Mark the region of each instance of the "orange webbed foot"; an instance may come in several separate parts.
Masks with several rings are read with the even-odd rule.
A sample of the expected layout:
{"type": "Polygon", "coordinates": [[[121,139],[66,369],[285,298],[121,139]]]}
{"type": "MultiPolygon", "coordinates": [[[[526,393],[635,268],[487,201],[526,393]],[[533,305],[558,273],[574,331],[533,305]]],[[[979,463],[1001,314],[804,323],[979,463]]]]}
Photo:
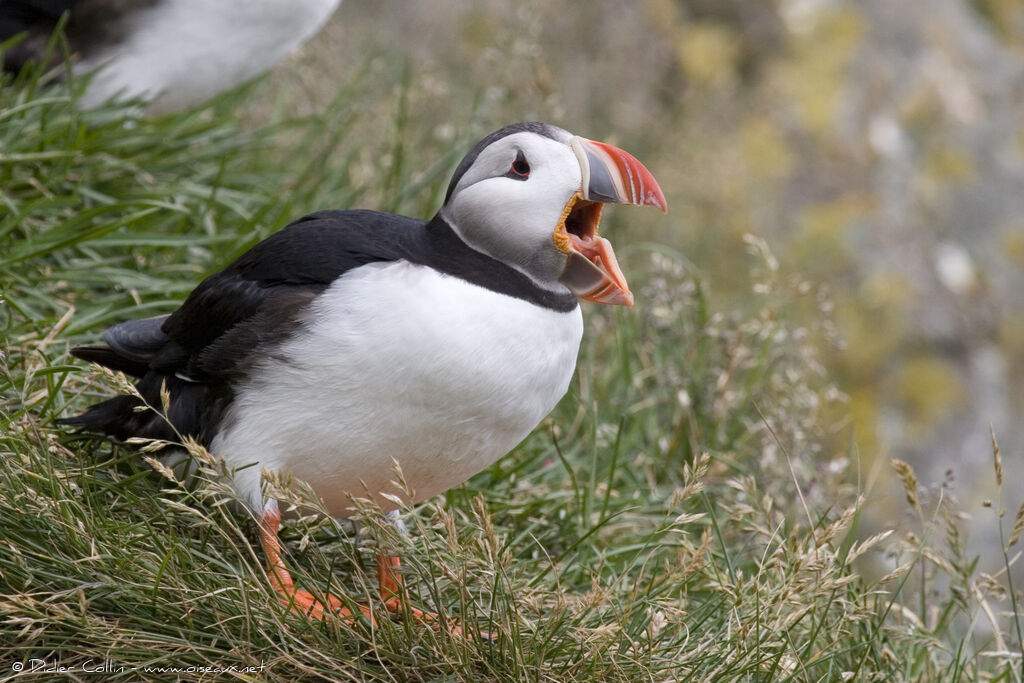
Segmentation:
{"type": "MultiPolygon", "coordinates": [[[[402,578],[398,571],[400,564],[399,558],[395,556],[379,556],[377,560],[378,576],[381,594],[386,609],[393,613],[400,614],[407,611],[412,618],[437,630],[445,629],[452,633],[470,638],[474,637],[454,620],[441,618],[437,613],[422,610],[408,603],[408,596],[404,589],[402,578]]],[[[491,633],[480,632],[478,636],[488,641],[495,638],[491,633]]]]}
{"type": "MultiPolygon", "coordinates": [[[[357,617],[352,610],[344,606],[342,602],[338,597],[329,594],[325,596],[326,604],[310,592],[300,589],[293,589],[289,594],[280,590],[279,600],[283,604],[311,619],[322,620],[334,617],[339,618],[348,623],[355,623],[357,617]]],[[[358,604],[358,608],[361,616],[365,617],[372,624],[376,623],[371,608],[366,605],[358,604]]]]}

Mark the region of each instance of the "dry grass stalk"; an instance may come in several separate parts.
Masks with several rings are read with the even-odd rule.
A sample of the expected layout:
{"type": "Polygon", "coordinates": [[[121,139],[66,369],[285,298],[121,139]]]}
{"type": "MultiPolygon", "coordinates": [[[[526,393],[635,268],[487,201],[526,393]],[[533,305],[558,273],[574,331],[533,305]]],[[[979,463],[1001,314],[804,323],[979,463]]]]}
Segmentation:
{"type": "Polygon", "coordinates": [[[903,486],[907,502],[912,506],[919,516],[923,514],[920,502],[918,490],[919,483],[916,475],[910,464],[898,459],[892,459],[891,464],[893,469],[897,474],[903,486]]]}

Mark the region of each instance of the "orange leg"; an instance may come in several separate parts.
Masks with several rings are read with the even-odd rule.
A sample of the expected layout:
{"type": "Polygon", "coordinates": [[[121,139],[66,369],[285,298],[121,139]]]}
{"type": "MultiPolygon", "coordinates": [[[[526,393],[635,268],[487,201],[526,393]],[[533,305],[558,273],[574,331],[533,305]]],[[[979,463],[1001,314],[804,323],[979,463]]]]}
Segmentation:
{"type": "MultiPolygon", "coordinates": [[[[269,584],[280,594],[281,602],[312,619],[323,620],[330,616],[336,616],[347,622],[353,623],[356,619],[352,611],[342,605],[340,599],[331,595],[326,596],[326,605],[307,591],[295,588],[294,583],[282,559],[280,542],[278,536],[281,516],[276,501],[272,500],[266,504],[259,526],[261,544],[267,557],[268,568],[267,572],[269,584]]],[[[437,613],[423,611],[410,605],[402,606],[409,601],[401,576],[397,571],[400,565],[399,557],[388,555],[381,555],[376,558],[381,598],[386,609],[393,613],[402,613],[405,608],[414,619],[437,627],[441,623],[437,613]]],[[[360,613],[372,623],[376,623],[371,609],[368,605],[358,605],[360,613]]],[[[449,622],[448,627],[453,633],[463,634],[462,627],[449,622]]],[[[402,530],[402,524],[396,518],[396,522],[402,530]]],[[[490,634],[480,634],[485,638],[490,638],[490,634]]]]}
{"type": "MultiPolygon", "coordinates": [[[[295,588],[293,581],[283,561],[278,533],[281,517],[276,501],[271,501],[265,506],[263,516],[259,524],[259,530],[262,546],[267,558],[268,567],[267,572],[269,583],[280,595],[281,602],[312,619],[323,620],[330,614],[349,622],[355,621],[352,611],[344,607],[338,597],[327,595],[327,606],[307,591],[295,588]]],[[[372,612],[368,606],[359,605],[360,609],[364,616],[374,623],[372,612]]]]}
{"type": "MultiPolygon", "coordinates": [[[[400,566],[400,559],[396,556],[381,555],[376,558],[378,577],[381,595],[386,609],[393,613],[401,613],[404,609],[408,609],[410,615],[416,620],[436,626],[440,623],[440,618],[436,613],[423,611],[411,605],[402,605],[408,602],[408,596],[404,589],[402,577],[397,571],[400,566]]],[[[457,625],[450,623],[449,627],[452,632],[462,634],[462,629],[457,625]]]]}
{"type": "MultiPolygon", "coordinates": [[[[408,604],[409,600],[403,585],[403,580],[398,570],[400,566],[400,560],[397,556],[385,555],[380,555],[376,559],[380,592],[386,608],[393,613],[400,613],[407,609],[411,617],[421,622],[441,629],[441,619],[437,613],[425,611],[408,604]]],[[[450,632],[471,637],[460,625],[449,620],[446,626],[450,632]]],[[[403,534],[406,533],[404,525],[393,513],[389,513],[389,517],[403,534]]],[[[485,639],[493,639],[492,634],[480,632],[480,636],[485,639]]]]}

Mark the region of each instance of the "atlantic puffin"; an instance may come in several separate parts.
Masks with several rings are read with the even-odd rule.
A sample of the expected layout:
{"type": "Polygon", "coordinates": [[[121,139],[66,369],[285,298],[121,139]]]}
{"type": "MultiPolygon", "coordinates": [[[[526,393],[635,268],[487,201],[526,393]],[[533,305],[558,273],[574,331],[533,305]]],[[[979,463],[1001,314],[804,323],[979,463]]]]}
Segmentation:
{"type": "MultiPolygon", "coordinates": [[[[173,441],[190,435],[235,469],[232,485],[257,518],[270,581],[285,603],[316,619],[331,613],[352,619],[334,595],[324,605],[308,592],[296,589],[280,555],[278,503],[261,490],[261,469],[288,473],[309,483],[332,516],[350,516],[351,496],[370,496],[393,516],[397,497],[412,505],[456,486],[509,452],[536,427],[568,390],[584,329],[579,300],[630,306],[634,300],[609,241],[597,234],[604,203],[644,205],[667,210],[665,197],[651,173],[631,155],[614,146],[576,136],[551,124],[528,122],[506,126],[480,140],[456,167],[440,210],[429,221],[367,210],[328,210],[307,215],[259,243],[222,270],[202,281],[175,313],[120,323],[102,333],[106,345],[73,348],[72,355],[137,378],[136,389],[150,406],[161,406],[161,386],[170,395],[167,416],[140,409],[139,397],[117,395],[64,422],[121,439],[140,437],[173,441]],[[392,485],[394,460],[399,463],[413,495],[410,499],[392,485]]],[[[383,555],[377,559],[383,605],[397,611],[401,597],[397,558],[383,555]]]]}
{"type": "Polygon", "coordinates": [[[141,98],[149,101],[147,112],[158,113],[182,109],[205,100],[266,71],[316,33],[337,8],[341,0],[7,0],[0,2],[0,43],[20,34],[26,35],[3,55],[3,69],[16,73],[29,59],[38,62],[44,58],[52,32],[66,12],[65,36],[75,58],[74,72],[94,74],[79,104],[86,109],[93,108],[112,98],[141,98]]]}

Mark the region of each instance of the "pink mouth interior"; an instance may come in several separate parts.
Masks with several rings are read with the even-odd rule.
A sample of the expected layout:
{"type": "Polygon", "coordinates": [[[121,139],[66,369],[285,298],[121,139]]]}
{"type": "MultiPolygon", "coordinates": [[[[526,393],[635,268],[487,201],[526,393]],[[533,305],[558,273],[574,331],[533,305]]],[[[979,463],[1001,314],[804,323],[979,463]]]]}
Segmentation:
{"type": "Polygon", "coordinates": [[[567,234],[569,235],[575,249],[588,258],[592,257],[595,253],[597,248],[597,234],[603,203],[577,199],[565,220],[564,225],[567,234]]]}

